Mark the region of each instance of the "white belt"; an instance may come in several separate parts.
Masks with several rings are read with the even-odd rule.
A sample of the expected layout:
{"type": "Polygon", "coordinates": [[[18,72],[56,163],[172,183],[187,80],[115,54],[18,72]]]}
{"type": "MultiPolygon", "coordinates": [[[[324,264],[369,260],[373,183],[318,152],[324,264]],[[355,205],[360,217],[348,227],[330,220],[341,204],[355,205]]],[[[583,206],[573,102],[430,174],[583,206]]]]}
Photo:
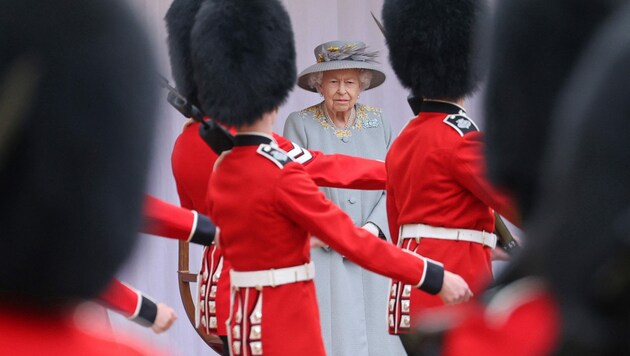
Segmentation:
{"type": "Polygon", "coordinates": [[[438,227],[422,224],[406,224],[401,226],[399,240],[414,238],[419,240],[421,238],[428,238],[448,240],[463,241],[473,242],[488,246],[493,249],[496,247],[497,238],[495,234],[482,231],[466,229],[457,229],[438,227]]]}
{"type": "Polygon", "coordinates": [[[235,287],[260,287],[269,286],[273,287],[286,284],[314,279],[315,271],[313,263],[312,261],[307,264],[285,268],[264,270],[244,272],[241,272],[230,270],[231,285],[235,287]]]}

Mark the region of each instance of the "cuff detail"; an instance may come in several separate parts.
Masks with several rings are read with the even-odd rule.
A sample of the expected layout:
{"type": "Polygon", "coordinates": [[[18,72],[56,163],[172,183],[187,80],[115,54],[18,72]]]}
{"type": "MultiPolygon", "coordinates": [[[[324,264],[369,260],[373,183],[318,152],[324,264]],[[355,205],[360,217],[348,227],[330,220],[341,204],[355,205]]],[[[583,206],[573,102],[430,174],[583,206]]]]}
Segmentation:
{"type": "Polygon", "coordinates": [[[157,314],[157,304],[150,299],[144,296],[141,296],[139,306],[134,314],[129,319],[134,321],[141,325],[146,326],[152,326],[155,321],[157,314]]]}
{"type": "Polygon", "coordinates": [[[189,240],[189,242],[207,246],[212,244],[215,238],[216,231],[216,227],[208,217],[204,215],[198,214],[194,211],[196,217],[193,232],[189,240]]]}
{"type": "Polygon", "coordinates": [[[418,287],[421,290],[433,295],[438,294],[441,290],[443,285],[444,275],[444,269],[443,265],[438,262],[425,258],[425,267],[423,275],[418,287]]]}

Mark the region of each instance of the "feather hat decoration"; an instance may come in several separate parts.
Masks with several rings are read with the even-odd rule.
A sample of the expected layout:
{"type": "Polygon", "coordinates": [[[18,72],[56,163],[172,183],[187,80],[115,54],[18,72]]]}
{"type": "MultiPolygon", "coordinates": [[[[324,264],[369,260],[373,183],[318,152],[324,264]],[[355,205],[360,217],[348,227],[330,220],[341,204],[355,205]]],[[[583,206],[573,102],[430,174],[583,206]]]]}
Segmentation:
{"type": "Polygon", "coordinates": [[[378,51],[368,51],[366,46],[361,44],[359,41],[354,43],[348,43],[340,46],[336,46],[329,44],[321,44],[319,54],[316,50],[317,63],[333,61],[346,60],[365,62],[377,62],[376,59],[378,55],[378,51]]]}
{"type": "Polygon", "coordinates": [[[360,41],[339,40],[327,42],[317,46],[314,50],[315,58],[317,63],[307,68],[300,73],[298,79],[298,86],[306,90],[315,92],[317,90],[311,86],[309,82],[309,76],[314,73],[326,71],[348,69],[357,69],[368,70],[372,72],[372,79],[369,86],[365,90],[377,87],[385,81],[385,74],[374,64],[378,55],[378,51],[369,51],[364,43],[360,41]]]}

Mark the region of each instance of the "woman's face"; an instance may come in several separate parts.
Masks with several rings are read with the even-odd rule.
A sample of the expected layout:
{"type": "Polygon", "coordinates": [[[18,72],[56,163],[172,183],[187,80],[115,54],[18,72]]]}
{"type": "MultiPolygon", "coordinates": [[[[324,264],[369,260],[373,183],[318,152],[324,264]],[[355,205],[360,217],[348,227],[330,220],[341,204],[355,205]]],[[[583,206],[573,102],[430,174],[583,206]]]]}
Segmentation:
{"type": "Polygon", "coordinates": [[[340,112],[348,112],[355,104],[358,98],[360,92],[359,71],[356,69],[343,69],[341,70],[325,71],[323,74],[322,83],[320,87],[320,91],[324,98],[325,105],[329,112],[333,115],[340,112]]]}

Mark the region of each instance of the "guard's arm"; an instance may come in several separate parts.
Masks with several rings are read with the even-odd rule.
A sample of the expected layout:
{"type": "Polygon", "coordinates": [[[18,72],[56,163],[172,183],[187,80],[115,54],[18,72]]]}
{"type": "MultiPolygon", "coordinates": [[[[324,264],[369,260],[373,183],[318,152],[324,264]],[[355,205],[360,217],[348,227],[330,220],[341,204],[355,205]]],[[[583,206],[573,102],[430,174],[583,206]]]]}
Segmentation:
{"type": "Polygon", "coordinates": [[[339,154],[325,154],[319,151],[309,150],[305,149],[283,137],[274,133],[274,139],[277,141],[280,148],[285,151],[297,162],[303,165],[306,171],[317,185],[327,187],[372,190],[384,190],[386,177],[384,162],[376,160],[369,159],[339,154]]]}
{"type": "Polygon", "coordinates": [[[217,228],[207,216],[200,214],[193,210],[190,210],[173,205],[152,196],[146,194],[143,216],[143,221],[142,232],[159,236],[205,245],[210,245],[214,240],[217,228]]]}
{"type": "Polygon", "coordinates": [[[136,290],[118,280],[114,279],[105,291],[99,295],[98,300],[107,307],[120,313],[132,320],[144,326],[151,327],[155,321],[158,311],[157,304],[152,300],[136,290]]]}

